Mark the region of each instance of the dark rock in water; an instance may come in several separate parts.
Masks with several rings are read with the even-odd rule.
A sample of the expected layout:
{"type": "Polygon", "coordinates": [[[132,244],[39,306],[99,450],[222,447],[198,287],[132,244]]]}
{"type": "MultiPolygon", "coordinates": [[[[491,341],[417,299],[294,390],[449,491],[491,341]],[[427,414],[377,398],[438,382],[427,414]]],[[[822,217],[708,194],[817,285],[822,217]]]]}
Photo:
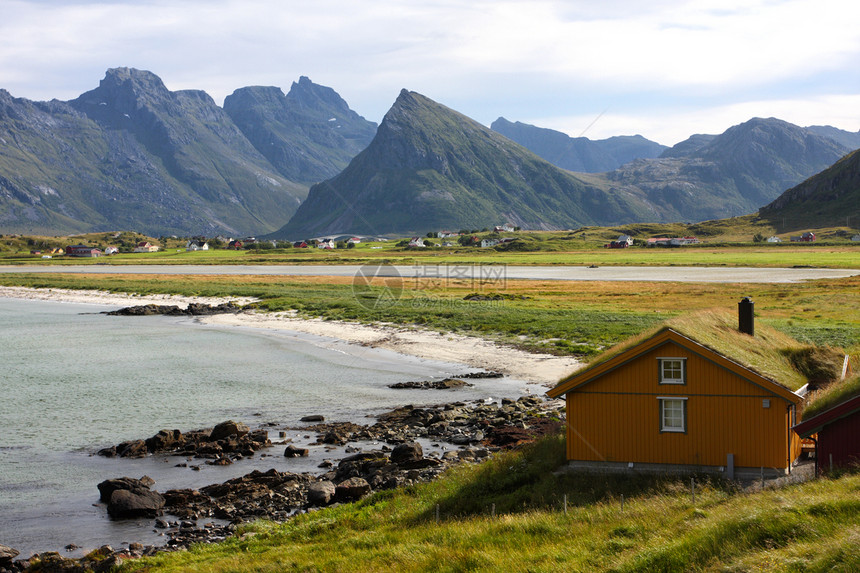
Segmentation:
{"type": "Polygon", "coordinates": [[[209,437],[210,441],[215,441],[223,439],[233,435],[240,437],[249,433],[249,429],[248,426],[240,422],[236,422],[229,420],[216,425],[213,429],[209,437]]]}
{"type": "Polygon", "coordinates": [[[399,464],[406,462],[412,462],[420,460],[423,458],[423,450],[421,445],[417,442],[405,442],[407,443],[398,444],[390,454],[390,460],[392,463],[399,464]]]}
{"type": "Polygon", "coordinates": [[[144,489],[149,489],[155,482],[150,478],[144,475],[142,479],[138,479],[127,477],[117,478],[106,480],[98,484],[98,488],[100,493],[100,500],[104,502],[109,502],[114,491],[120,490],[144,489]]]}
{"type": "Polygon", "coordinates": [[[98,484],[101,500],[106,501],[108,505],[107,510],[109,515],[116,518],[135,517],[155,517],[160,509],[165,506],[165,498],[160,494],[149,489],[154,482],[145,476],[140,480],[126,477],[108,480],[98,484]]]}
{"type": "Polygon", "coordinates": [[[240,312],[242,308],[234,303],[230,302],[213,306],[203,303],[190,303],[187,308],[183,309],[175,305],[166,305],[148,304],[122,308],[117,310],[104,312],[103,314],[114,316],[150,316],[157,315],[180,316],[204,316],[229,313],[233,314],[240,312]]]}
{"type": "Polygon", "coordinates": [[[470,386],[473,386],[460,379],[454,378],[447,378],[440,381],[403,382],[389,385],[389,388],[396,389],[453,389],[470,386]]]}
{"type": "Polygon", "coordinates": [[[324,422],[325,420],[324,416],[320,415],[307,415],[309,416],[305,416],[300,419],[301,422],[318,422],[316,423],[324,422]]]}
{"type": "Polygon", "coordinates": [[[286,447],[284,454],[284,456],[289,458],[302,457],[307,457],[309,454],[309,450],[306,448],[299,448],[291,444],[286,447]]]}
{"type": "Polygon", "coordinates": [[[338,499],[351,500],[359,499],[364,496],[370,493],[372,489],[370,485],[365,479],[358,477],[354,477],[345,480],[336,486],[336,496],[338,499]]]}
{"type": "Polygon", "coordinates": [[[489,372],[481,372],[461,374],[452,376],[452,378],[464,379],[483,379],[500,378],[504,376],[502,372],[491,371],[489,372]]]}
{"type": "Polygon", "coordinates": [[[334,483],[328,480],[324,480],[311,484],[308,488],[308,502],[312,505],[326,505],[331,502],[336,494],[336,487],[334,483]]]}
{"type": "Polygon", "coordinates": [[[107,510],[110,516],[116,518],[155,517],[160,509],[164,507],[165,501],[163,497],[157,492],[152,491],[148,489],[122,490],[117,490],[112,494],[107,510]]]}

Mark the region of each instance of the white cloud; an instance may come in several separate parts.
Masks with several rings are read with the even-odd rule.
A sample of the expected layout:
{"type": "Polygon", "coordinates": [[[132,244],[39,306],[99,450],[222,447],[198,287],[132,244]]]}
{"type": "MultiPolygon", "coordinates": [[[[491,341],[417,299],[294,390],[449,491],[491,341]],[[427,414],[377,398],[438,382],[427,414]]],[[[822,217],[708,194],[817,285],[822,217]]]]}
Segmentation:
{"type": "MultiPolygon", "coordinates": [[[[277,85],[286,89],[300,74],[334,88],[360,113],[378,122],[403,87],[420,92],[487,124],[501,114],[510,119],[576,117],[593,119],[604,108],[611,109],[593,129],[616,122],[647,127],[656,116],[677,126],[699,118],[713,125],[714,109],[760,109],[743,102],[808,104],[833,93],[860,94],[860,76],[855,69],[860,57],[860,4],[854,0],[658,0],[646,4],[637,0],[473,0],[383,0],[368,3],[334,0],[273,2],[265,0],[28,1],[0,0],[2,49],[0,53],[0,84],[15,95],[32,99],[70,99],[95,86],[107,67],[127,66],[148,69],[161,77],[169,89],[203,88],[219,102],[236,88],[248,85],[277,85]]],[[[833,108],[828,123],[857,124],[860,113],[833,108]]],[[[780,115],[778,109],[758,115],[780,115]]]]}

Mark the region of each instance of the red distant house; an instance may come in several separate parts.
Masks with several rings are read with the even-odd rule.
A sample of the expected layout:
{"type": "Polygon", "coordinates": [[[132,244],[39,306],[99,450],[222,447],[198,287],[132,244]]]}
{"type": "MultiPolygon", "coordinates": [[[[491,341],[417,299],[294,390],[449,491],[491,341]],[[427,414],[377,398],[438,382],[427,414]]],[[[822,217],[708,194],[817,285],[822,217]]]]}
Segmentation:
{"type": "Polygon", "coordinates": [[[860,464],[860,395],[855,395],[820,413],[794,426],[794,431],[802,438],[808,438],[817,433],[816,448],[816,460],[819,470],[847,467],[856,464],[860,464]]]}
{"type": "Polygon", "coordinates": [[[101,250],[87,245],[76,245],[68,246],[65,250],[66,255],[78,257],[97,257],[101,255],[101,250]]]}

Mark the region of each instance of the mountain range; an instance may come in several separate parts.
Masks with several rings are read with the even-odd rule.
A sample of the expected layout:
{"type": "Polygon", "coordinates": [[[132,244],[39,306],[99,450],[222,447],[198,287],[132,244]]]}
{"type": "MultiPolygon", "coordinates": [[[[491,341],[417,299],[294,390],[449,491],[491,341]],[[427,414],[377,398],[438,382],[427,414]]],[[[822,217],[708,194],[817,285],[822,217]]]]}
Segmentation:
{"type": "Polygon", "coordinates": [[[490,125],[491,129],[522,145],[544,159],[557,166],[570,171],[589,173],[608,172],[636,159],[659,157],[668,147],[639,136],[617,136],[602,140],[594,141],[584,137],[573,138],[564,133],[519,122],[511,122],[501,116],[490,125]]]}
{"type": "Polygon", "coordinates": [[[301,78],[286,96],[277,88],[244,88],[235,92],[223,109],[201,90],[169,91],[155,74],[133,69],[109,69],[98,87],[71,101],[31,102],[0,90],[0,228],[7,232],[58,234],[104,230],[139,230],[155,236],[166,234],[248,235],[275,230],[289,219],[307,193],[308,182],[324,179],[339,172],[357,151],[368,144],[377,125],[361,118],[333,91],[301,78]]]}
{"type": "MultiPolygon", "coordinates": [[[[560,168],[498,133],[424,96],[403,90],[382,122],[372,143],[338,176],[313,186],[291,221],[271,237],[309,237],[338,234],[424,233],[429,230],[481,228],[505,222],[531,229],[575,228],[584,225],[613,225],[623,222],[701,221],[751,213],[778,197],[783,191],[831,165],[850,151],[834,139],[777,119],[753,119],[716,136],[696,135],[653,158],[639,158],[605,173],[575,173],[560,168]]],[[[499,120],[493,126],[528,136],[526,142],[545,153],[550,148],[543,136],[569,149],[589,150],[596,142],[576,141],[576,146],[567,145],[557,132],[499,120]]]]}
{"type": "Polygon", "coordinates": [[[300,238],[340,233],[370,234],[417,233],[440,229],[481,228],[505,222],[536,230],[632,222],[695,221],[750,213],[775,200],[785,190],[831,166],[860,144],[860,135],[825,126],[803,128],[775,119],[753,119],[717,135],[695,135],[669,149],[636,135],[594,141],[499,118],[490,129],[422,95],[403,89],[379,127],[356,114],[334,90],[301,77],[286,94],[278,87],[251,86],[238,89],[219,107],[204,91],[169,91],[154,73],[128,68],[109,69],[98,87],[71,101],[31,102],[0,89],[0,232],[55,234],[110,230],[137,230],[152,235],[260,235],[282,238],[300,238]]]}

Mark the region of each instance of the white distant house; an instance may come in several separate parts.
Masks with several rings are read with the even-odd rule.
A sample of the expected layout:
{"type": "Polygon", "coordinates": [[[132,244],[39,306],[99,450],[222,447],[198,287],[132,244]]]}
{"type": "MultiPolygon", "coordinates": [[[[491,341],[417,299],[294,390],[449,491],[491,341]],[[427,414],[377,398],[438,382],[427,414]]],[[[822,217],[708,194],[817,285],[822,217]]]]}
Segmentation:
{"type": "Polygon", "coordinates": [[[186,246],[186,251],[204,251],[209,250],[209,246],[207,242],[203,241],[189,240],[186,246]]]}
{"type": "Polygon", "coordinates": [[[515,231],[515,227],[513,225],[509,224],[505,224],[503,225],[495,226],[494,228],[494,232],[513,232],[515,231]]]}
{"type": "Polygon", "coordinates": [[[482,239],[481,244],[481,248],[490,248],[495,246],[499,244],[501,241],[497,239],[482,239]]]}
{"type": "Polygon", "coordinates": [[[419,237],[413,237],[407,246],[412,247],[426,247],[423,238],[419,237]]]}
{"type": "Polygon", "coordinates": [[[104,255],[110,255],[115,254],[119,252],[119,249],[115,246],[109,246],[104,249],[104,255]]]}
{"type": "Polygon", "coordinates": [[[334,240],[335,239],[328,238],[330,239],[325,239],[321,241],[317,244],[317,247],[321,249],[335,249],[336,247],[334,240]]]}
{"type": "Polygon", "coordinates": [[[772,243],[778,243],[782,242],[781,238],[777,236],[772,236],[767,239],[767,242],[772,243]]]}
{"type": "Polygon", "coordinates": [[[448,238],[454,238],[458,237],[461,233],[444,230],[437,233],[437,237],[441,239],[448,238]]]}
{"type": "Polygon", "coordinates": [[[856,235],[851,238],[851,241],[856,242],[860,242],[860,234],[856,235]]]}
{"type": "Polygon", "coordinates": [[[361,243],[361,238],[359,237],[352,237],[346,242],[349,244],[357,244],[361,243]]]}

